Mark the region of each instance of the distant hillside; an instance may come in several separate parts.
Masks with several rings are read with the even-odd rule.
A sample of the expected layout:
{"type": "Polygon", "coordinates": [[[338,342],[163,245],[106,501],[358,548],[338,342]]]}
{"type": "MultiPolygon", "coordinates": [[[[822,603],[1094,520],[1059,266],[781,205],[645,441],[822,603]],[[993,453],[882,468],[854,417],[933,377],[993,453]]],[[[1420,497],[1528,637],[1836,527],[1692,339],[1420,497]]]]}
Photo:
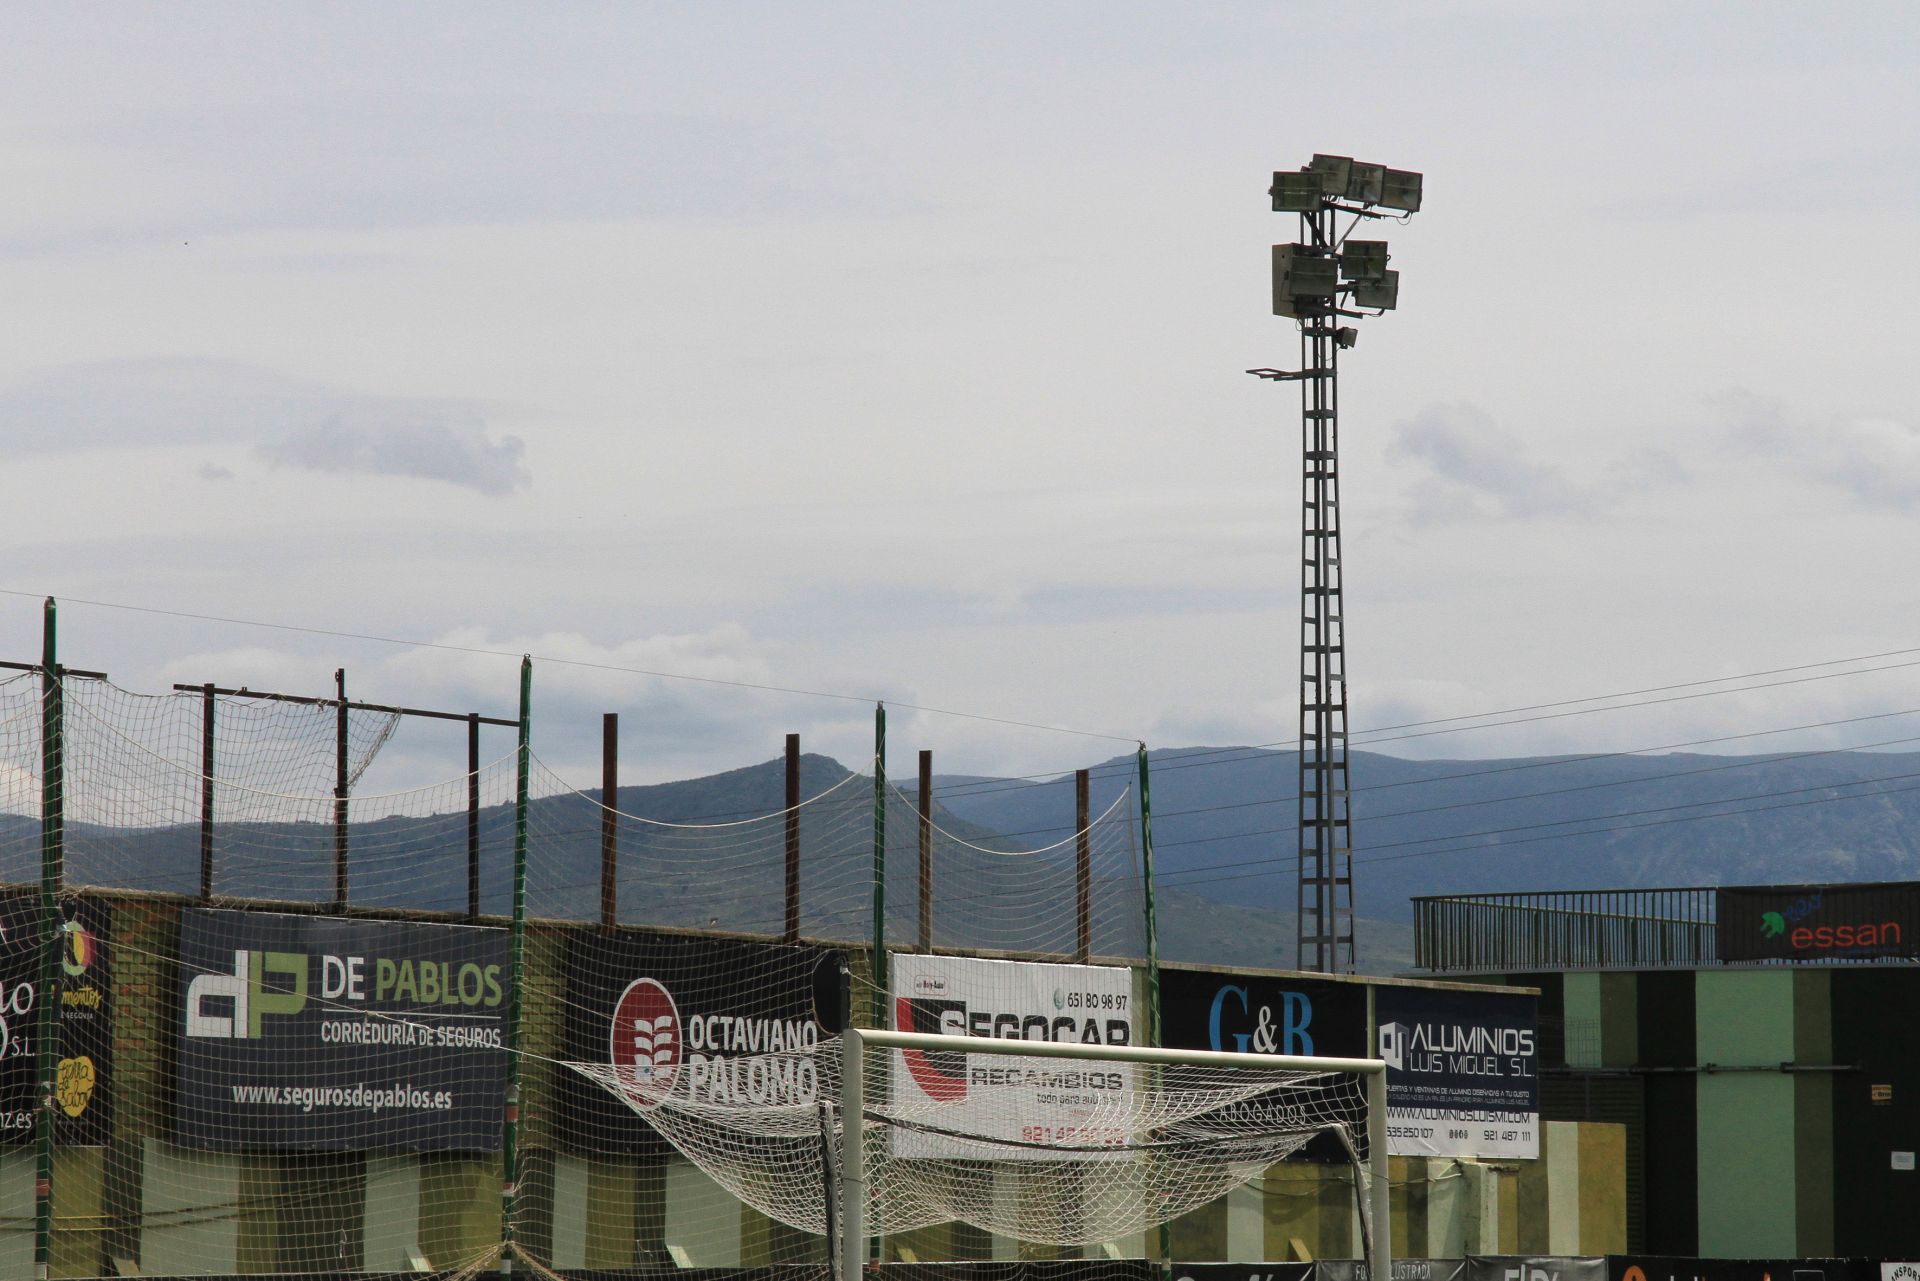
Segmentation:
{"type": "MultiPolygon", "coordinates": [[[[1468,892],[1920,878],[1920,754],[1855,752],[1737,757],[1692,755],[1413,761],[1357,751],[1351,761],[1359,907],[1363,913],[1406,922],[1409,896],[1468,892]]],[[[1289,910],[1295,900],[1290,868],[1295,845],[1296,758],[1292,753],[1240,749],[1192,748],[1156,752],[1149,757],[1158,883],[1237,905],[1289,910]]],[[[954,777],[936,780],[936,795],[948,809],[985,827],[1028,832],[1031,840],[1057,839],[1072,823],[1071,777],[1031,784],[954,777]]],[[[1133,757],[1095,768],[1095,805],[1102,804],[1135,777],[1133,757]]]]}
{"type": "MultiPolygon", "coordinates": [[[[1408,896],[1456,892],[1772,882],[1920,879],[1920,754],[1854,753],[1764,757],[1654,756],[1414,762],[1361,751],[1352,760],[1362,968],[1388,973],[1410,964],[1408,896]]],[[[1162,955],[1173,960],[1285,967],[1294,957],[1295,757],[1281,752],[1196,748],[1154,752],[1150,769],[1162,955]]],[[[783,911],[779,825],[710,826],[777,812],[783,799],[784,764],[777,760],[698,779],[621,790],[620,809],[654,822],[622,825],[621,917],[631,922],[777,933],[783,911]]],[[[936,889],[936,941],[1020,949],[1070,930],[1070,855],[1063,852],[1011,863],[992,850],[1035,850],[1071,835],[1072,778],[1041,782],[952,777],[936,779],[937,824],[980,849],[951,846],[936,889]]],[[[804,931],[814,935],[862,940],[870,933],[872,793],[830,757],[804,757],[802,795],[842,790],[802,811],[804,931]]],[[[354,821],[351,899],[358,904],[462,910],[466,902],[465,814],[354,821]]],[[[216,834],[217,891],[237,896],[329,901],[333,834],[323,823],[223,825],[216,834]]],[[[538,916],[584,919],[598,915],[599,794],[538,798],[531,807],[530,909],[538,916]]],[[[199,831],[194,825],[128,830],[69,825],[69,880],[190,893],[198,886],[199,831]]],[[[917,889],[913,802],[892,803],[887,818],[890,937],[908,941],[917,889]]],[[[1137,955],[1141,937],[1135,888],[1103,874],[1095,884],[1098,951],[1137,955]]],[[[481,814],[483,910],[504,914],[509,904],[513,812],[495,806],[481,814]]],[[[37,880],[38,822],[0,815],[0,877],[37,880]]],[[[1096,813],[1136,780],[1131,756],[1095,768],[1096,813]]]]}
{"type": "MultiPolygon", "coordinates": [[[[620,915],[625,922],[777,934],[783,913],[781,825],[738,821],[771,815],[784,804],[784,762],[777,760],[699,779],[620,790],[619,809],[640,820],[621,824],[620,915]]],[[[982,848],[946,844],[935,897],[935,939],[944,944],[1025,950],[1054,945],[1072,929],[1071,853],[1009,860],[990,851],[1027,851],[1048,843],[1029,832],[984,824],[937,805],[934,820],[947,836],[982,848]]],[[[822,798],[802,809],[802,930],[810,936],[865,941],[871,933],[872,789],[829,757],[803,756],[801,795],[822,798]]],[[[351,822],[350,899],[356,905],[462,911],[466,904],[466,815],[459,813],[351,822]]],[[[215,829],[216,894],[238,898],[331,901],[334,831],[323,823],[226,824],[215,829]]],[[[599,911],[600,812],[596,792],[534,799],[529,808],[529,912],[536,917],[591,920],[599,911]]],[[[1223,901],[1167,886],[1156,895],[1162,955],[1170,960],[1267,967],[1288,967],[1294,960],[1292,912],[1223,901]]],[[[72,822],[67,829],[67,881],[189,894],[197,892],[200,850],[197,824],[128,830],[72,822]]],[[[911,803],[894,801],[887,814],[890,938],[908,942],[917,898],[917,816],[911,803]]],[[[1103,863],[1094,881],[1095,952],[1115,956],[1143,955],[1144,928],[1136,884],[1113,878],[1103,863]]],[[[480,813],[482,911],[508,912],[514,822],[511,807],[492,806],[480,813]]],[[[30,883],[38,878],[39,824],[30,818],[0,815],[0,879],[30,883]]],[[[1362,922],[1368,968],[1385,972],[1411,963],[1410,935],[1403,925],[1362,922]]],[[[1117,856],[1128,859],[1133,837],[1122,838],[1117,856]]]]}

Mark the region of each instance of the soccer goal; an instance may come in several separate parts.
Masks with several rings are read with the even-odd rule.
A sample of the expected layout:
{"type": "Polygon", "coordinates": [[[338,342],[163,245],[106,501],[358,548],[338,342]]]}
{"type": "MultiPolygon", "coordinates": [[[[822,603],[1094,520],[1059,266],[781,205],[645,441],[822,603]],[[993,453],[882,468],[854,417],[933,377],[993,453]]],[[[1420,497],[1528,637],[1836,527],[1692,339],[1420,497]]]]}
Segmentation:
{"type": "Polygon", "coordinates": [[[1384,1063],[1378,1060],[1277,1056],[848,1028],[841,1035],[837,1125],[826,1127],[833,1146],[827,1199],[839,1281],[859,1281],[876,1236],[896,1239],[933,1225],[958,1223],[1023,1244],[1102,1250],[1117,1259],[1130,1238],[1144,1256],[1144,1233],[1217,1199],[1324,1135],[1342,1147],[1355,1172],[1356,1206],[1372,1276],[1391,1275],[1384,1063]]]}

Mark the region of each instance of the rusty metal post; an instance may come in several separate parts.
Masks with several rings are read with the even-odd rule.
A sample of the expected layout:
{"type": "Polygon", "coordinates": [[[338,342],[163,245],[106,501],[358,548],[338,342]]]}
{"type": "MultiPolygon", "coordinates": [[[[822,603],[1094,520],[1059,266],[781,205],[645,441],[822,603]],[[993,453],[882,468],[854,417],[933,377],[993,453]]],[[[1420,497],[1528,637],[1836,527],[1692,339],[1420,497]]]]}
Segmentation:
{"type": "Polygon", "coordinates": [[[477,921],[480,914],[480,747],[479,740],[480,718],[478,713],[470,713],[467,718],[467,912],[469,921],[477,921]]]}
{"type": "Polygon", "coordinates": [[[919,900],[918,923],[919,945],[922,951],[931,951],[933,943],[932,915],[933,883],[932,762],[932,752],[923,748],[918,755],[918,799],[919,833],[918,896],[919,900]]]}
{"type": "Polygon", "coordinates": [[[345,910],[349,895],[348,861],[349,841],[349,781],[348,770],[349,748],[349,712],[343,668],[336,671],[337,707],[336,736],[335,845],[334,858],[334,907],[345,910]]]}
{"type": "Polygon", "coordinates": [[[604,927],[610,928],[618,924],[617,879],[618,847],[618,788],[617,775],[618,753],[618,715],[610,712],[603,714],[603,802],[601,836],[600,920],[604,927]]]}
{"type": "Polygon", "coordinates": [[[1090,770],[1082,768],[1075,772],[1075,794],[1077,942],[1076,954],[1080,963],[1087,963],[1091,954],[1091,856],[1090,825],[1090,770]]]}
{"type": "Polygon", "coordinates": [[[199,897],[202,902],[210,901],[213,893],[214,877],[215,734],[216,701],[214,684],[208,683],[203,688],[202,709],[203,713],[201,779],[200,852],[200,874],[199,897]]]}
{"type": "Polygon", "coordinates": [[[785,736],[785,851],[784,938],[789,942],[798,942],[800,934],[800,736],[796,732],[785,736]]]}

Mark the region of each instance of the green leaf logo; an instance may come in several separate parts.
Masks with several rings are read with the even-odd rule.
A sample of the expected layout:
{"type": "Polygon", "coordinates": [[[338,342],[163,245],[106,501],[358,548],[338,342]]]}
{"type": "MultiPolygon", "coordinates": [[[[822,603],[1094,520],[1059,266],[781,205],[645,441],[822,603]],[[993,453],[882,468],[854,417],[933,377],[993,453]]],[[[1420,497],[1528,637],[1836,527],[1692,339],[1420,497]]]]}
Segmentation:
{"type": "Polygon", "coordinates": [[[1785,932],[1786,924],[1782,915],[1778,912],[1766,912],[1761,919],[1761,930],[1763,935],[1768,938],[1776,937],[1785,932]]]}

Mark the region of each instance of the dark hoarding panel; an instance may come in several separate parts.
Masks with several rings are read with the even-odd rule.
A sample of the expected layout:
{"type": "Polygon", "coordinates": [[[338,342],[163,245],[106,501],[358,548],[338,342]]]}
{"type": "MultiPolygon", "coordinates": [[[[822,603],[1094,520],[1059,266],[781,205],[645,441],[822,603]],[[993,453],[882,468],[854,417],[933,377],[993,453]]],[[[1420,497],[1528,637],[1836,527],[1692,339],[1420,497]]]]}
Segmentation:
{"type": "Polygon", "coordinates": [[[1378,1055],[1387,1062],[1389,1151],[1396,1155],[1475,1157],[1505,1159],[1538,1157],[1539,1133],[1537,1022],[1536,998],[1531,995],[1384,985],[1375,988],[1378,1055]]]}
{"type": "Polygon", "coordinates": [[[1723,961],[1822,961],[1887,957],[1920,957],[1920,883],[1896,883],[1754,887],[1721,887],[1716,894],[1716,935],[1718,956],[1723,961]]]}
{"type": "Polygon", "coordinates": [[[1458,1281],[1609,1281],[1609,1264],[1606,1256],[1568,1256],[1487,1255],[1467,1257],[1458,1281]]]}
{"type": "MultiPolygon", "coordinates": [[[[1390,1269],[1392,1281],[1460,1281],[1466,1260],[1457,1258],[1421,1259],[1393,1258],[1390,1269]]],[[[1363,1260],[1322,1260],[1308,1266],[1314,1268],[1314,1281],[1370,1281],[1370,1266],[1363,1260]]]]}
{"type": "Polygon", "coordinates": [[[1175,1048],[1333,1057],[1368,1057],[1365,984],[1324,980],[1226,974],[1221,972],[1168,969],[1160,973],[1163,1044],[1175,1048]]]}
{"type": "Polygon", "coordinates": [[[1636,1255],[1618,1255],[1606,1257],[1608,1281],[1886,1281],[1902,1264],[1874,1258],[1852,1257],[1797,1259],[1769,1258],[1739,1259],[1636,1255]]]}
{"type": "MultiPolygon", "coordinates": [[[[565,1033],[568,1059],[584,1063],[613,1065],[638,1083],[643,1075],[661,1088],[678,1085],[682,1073],[691,1096],[723,1102],[753,1086],[742,1078],[750,1060],[772,1055],[778,1089],[799,1091],[791,1102],[817,1102],[818,1080],[810,1065],[821,1031],[822,998],[841,1005],[844,953],[816,947],[672,935],[579,933],[570,938],[567,967],[568,996],[565,1033]],[[781,1072],[782,1060],[792,1060],[795,1071],[781,1072]]],[[[561,1088],[564,1141],[583,1151],[660,1155],[670,1148],[643,1116],[646,1087],[633,1091],[641,1106],[633,1107],[581,1073],[569,1071],[561,1088]]]]}
{"type": "Polygon", "coordinates": [[[505,1031],[509,981],[507,932],[499,929],[187,908],[180,922],[176,1141],[185,1146],[222,1149],[489,1151],[501,1146],[506,1072],[505,1031]]]}
{"type": "MultiPolygon", "coordinates": [[[[61,902],[58,932],[60,955],[53,999],[57,1004],[56,1075],[54,1085],[55,1143],[65,1146],[106,1145],[112,1134],[112,1008],[110,910],[99,900],[80,898],[61,902]]],[[[35,1139],[36,1057],[44,931],[42,909],[34,895],[0,896],[0,1143],[29,1143],[35,1139]]]]}

